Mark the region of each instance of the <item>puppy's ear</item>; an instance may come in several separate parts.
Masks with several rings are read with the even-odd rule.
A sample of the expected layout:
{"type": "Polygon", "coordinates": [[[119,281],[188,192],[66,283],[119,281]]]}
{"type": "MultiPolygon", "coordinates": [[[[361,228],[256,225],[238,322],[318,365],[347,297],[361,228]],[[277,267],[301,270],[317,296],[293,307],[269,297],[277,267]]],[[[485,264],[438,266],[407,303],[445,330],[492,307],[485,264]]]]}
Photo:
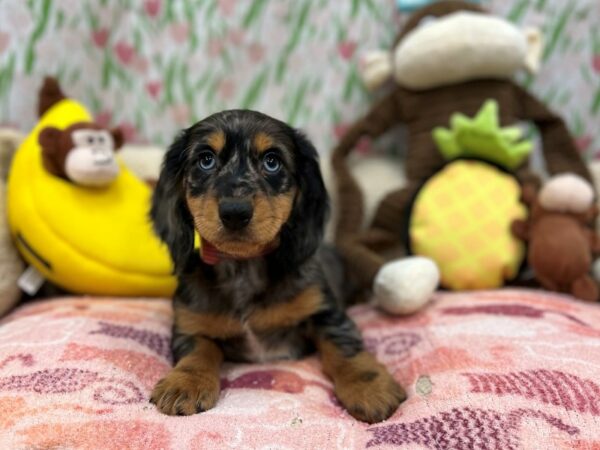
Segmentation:
{"type": "Polygon", "coordinates": [[[150,216],[153,222],[155,231],[168,248],[174,264],[176,273],[183,273],[193,253],[194,248],[194,229],[192,217],[187,207],[185,196],[184,178],[188,144],[188,130],[182,132],[170,147],[165,156],[159,178],[153,195],[150,216]]]}
{"type": "Polygon", "coordinates": [[[313,255],[321,243],[329,210],[329,200],[320,169],[317,151],[310,141],[300,132],[294,129],[293,138],[296,149],[296,179],[298,190],[292,212],[281,233],[281,242],[279,250],[280,257],[285,259],[286,266],[297,266],[313,255]]]}

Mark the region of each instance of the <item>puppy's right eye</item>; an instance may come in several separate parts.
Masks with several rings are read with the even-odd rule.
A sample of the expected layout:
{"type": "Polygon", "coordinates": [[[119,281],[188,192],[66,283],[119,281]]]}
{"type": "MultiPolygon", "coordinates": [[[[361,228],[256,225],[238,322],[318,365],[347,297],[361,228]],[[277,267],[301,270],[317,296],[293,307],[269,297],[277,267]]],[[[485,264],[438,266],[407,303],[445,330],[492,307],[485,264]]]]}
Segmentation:
{"type": "Polygon", "coordinates": [[[199,164],[202,170],[206,171],[210,171],[214,169],[216,166],[216,160],[215,156],[212,152],[208,151],[205,151],[199,154],[199,164]]]}

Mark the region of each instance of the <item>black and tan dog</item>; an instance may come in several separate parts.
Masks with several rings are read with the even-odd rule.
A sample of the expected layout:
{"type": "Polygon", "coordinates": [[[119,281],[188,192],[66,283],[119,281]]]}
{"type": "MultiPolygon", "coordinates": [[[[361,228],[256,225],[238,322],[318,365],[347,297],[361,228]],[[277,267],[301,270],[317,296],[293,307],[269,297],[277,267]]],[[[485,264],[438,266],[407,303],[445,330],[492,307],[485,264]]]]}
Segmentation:
{"type": "Polygon", "coordinates": [[[172,348],[176,365],[155,387],[151,399],[164,414],[189,415],[210,409],[217,403],[220,387],[219,368],[224,359],[235,361],[262,361],[301,357],[316,348],[320,353],[324,371],[333,380],[336,397],[356,419],[374,423],[388,418],[405,398],[405,393],[383,366],[364,350],[360,334],[344,309],[345,283],[342,265],[334,252],[322,246],[322,236],[328,209],[328,199],[319,168],[316,150],[304,135],[284,123],[257,112],[234,110],[215,114],[184,131],[167,152],[154,196],[151,214],[157,233],[170,249],[179,283],[174,300],[174,322],[172,348]],[[202,251],[194,251],[194,232],[201,237],[202,251]]]}

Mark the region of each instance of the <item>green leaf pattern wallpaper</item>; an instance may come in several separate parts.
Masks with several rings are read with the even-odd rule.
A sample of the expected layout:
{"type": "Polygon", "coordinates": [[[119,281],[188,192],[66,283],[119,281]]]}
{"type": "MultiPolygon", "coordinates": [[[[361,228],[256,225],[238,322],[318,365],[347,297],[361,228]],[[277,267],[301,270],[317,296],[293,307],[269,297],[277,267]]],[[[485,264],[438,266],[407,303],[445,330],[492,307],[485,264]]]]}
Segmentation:
{"type": "MultiPolygon", "coordinates": [[[[102,124],[121,125],[130,141],[167,145],[180,129],[205,116],[224,108],[251,108],[265,112],[306,130],[321,152],[326,154],[344,129],[367,110],[373,99],[358,79],[357,64],[364,51],[387,47],[406,17],[395,10],[395,0],[69,0],[0,0],[0,123],[27,131],[35,124],[36,94],[44,74],[57,75],[68,94],[84,102],[102,124]]],[[[520,76],[520,80],[565,117],[582,150],[590,158],[600,157],[600,1],[594,0],[483,0],[483,4],[496,14],[502,15],[522,26],[534,25],[543,28],[546,44],[541,71],[534,77],[520,76]]]]}

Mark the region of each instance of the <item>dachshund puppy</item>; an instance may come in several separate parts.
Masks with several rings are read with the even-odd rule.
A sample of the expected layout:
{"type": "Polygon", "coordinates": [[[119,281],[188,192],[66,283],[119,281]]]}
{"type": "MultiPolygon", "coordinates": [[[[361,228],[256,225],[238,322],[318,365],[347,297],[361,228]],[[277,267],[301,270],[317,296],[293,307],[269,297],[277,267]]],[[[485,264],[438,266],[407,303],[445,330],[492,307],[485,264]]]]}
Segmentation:
{"type": "Polygon", "coordinates": [[[316,348],[320,353],[324,371],[332,379],[336,396],[344,407],[357,419],[371,423],[389,418],[405,398],[405,393],[384,367],[365,351],[360,334],[344,309],[346,279],[341,261],[333,251],[322,246],[322,237],[328,209],[328,198],[320,172],[316,150],[303,134],[284,123],[257,112],[233,109],[213,115],[183,131],[167,152],[154,194],[151,215],[157,233],[169,248],[178,280],[174,301],[174,319],[172,349],[176,365],[153,389],[151,400],[163,413],[171,415],[191,415],[214,407],[219,397],[220,385],[219,369],[223,360],[257,362],[302,357],[316,348]],[[201,238],[201,251],[195,250],[195,233],[201,238]]]}

